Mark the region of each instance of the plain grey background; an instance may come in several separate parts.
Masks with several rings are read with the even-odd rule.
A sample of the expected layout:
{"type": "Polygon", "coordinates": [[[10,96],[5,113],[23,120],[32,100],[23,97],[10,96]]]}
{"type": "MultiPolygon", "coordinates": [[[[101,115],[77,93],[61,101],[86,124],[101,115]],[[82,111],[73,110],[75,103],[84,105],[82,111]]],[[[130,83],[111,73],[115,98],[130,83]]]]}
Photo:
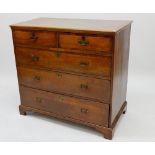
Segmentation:
{"type": "Polygon", "coordinates": [[[154,78],[155,80],[155,52],[154,48],[155,44],[155,14],[84,14],[44,14],[41,13],[37,14],[0,14],[0,141],[108,141],[103,138],[101,134],[89,128],[69,123],[69,124],[58,120],[36,115],[20,116],[18,110],[18,106],[20,102],[17,79],[14,55],[11,31],[8,25],[15,23],[39,17],[68,18],[97,19],[120,20],[133,20],[131,35],[130,55],[127,99],[128,103],[128,109],[127,114],[120,119],[115,131],[113,141],[155,141],[155,98],[154,100],[155,93],[154,89],[155,85],[154,78]]]}

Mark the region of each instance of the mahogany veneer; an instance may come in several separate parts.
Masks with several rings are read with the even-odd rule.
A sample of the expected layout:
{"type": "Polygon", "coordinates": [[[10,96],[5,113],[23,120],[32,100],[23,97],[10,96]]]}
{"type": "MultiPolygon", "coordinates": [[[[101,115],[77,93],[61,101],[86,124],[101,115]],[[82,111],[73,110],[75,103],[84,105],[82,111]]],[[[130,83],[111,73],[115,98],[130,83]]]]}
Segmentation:
{"type": "Polygon", "coordinates": [[[94,128],[103,134],[105,138],[112,139],[113,130],[121,114],[125,112],[127,104],[126,99],[128,65],[129,49],[130,37],[131,21],[112,21],[92,20],[58,19],[41,18],[17,24],[11,25],[13,38],[19,85],[21,104],[19,108],[21,114],[26,115],[27,112],[31,111],[82,124],[89,126],[94,128]]]}

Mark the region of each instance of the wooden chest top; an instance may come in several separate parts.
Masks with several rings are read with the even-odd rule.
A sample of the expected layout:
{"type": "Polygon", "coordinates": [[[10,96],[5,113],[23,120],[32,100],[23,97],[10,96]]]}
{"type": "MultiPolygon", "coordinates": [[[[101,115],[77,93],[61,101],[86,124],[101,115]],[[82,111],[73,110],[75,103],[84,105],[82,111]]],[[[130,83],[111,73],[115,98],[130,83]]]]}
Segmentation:
{"type": "Polygon", "coordinates": [[[128,25],[131,24],[132,21],[124,21],[104,20],[98,20],[80,19],[64,19],[56,18],[58,19],[52,18],[37,18],[39,19],[35,19],[24,22],[19,23],[11,25],[13,27],[20,27],[40,28],[44,28],[59,30],[77,30],[89,31],[104,32],[115,32],[119,31],[128,25]]]}

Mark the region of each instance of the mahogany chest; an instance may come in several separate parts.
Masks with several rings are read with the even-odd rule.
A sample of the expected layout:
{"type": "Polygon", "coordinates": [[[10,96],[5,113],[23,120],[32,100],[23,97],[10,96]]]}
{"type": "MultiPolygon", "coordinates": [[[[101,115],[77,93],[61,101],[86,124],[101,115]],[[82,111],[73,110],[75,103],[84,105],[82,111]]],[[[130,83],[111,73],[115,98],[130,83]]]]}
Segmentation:
{"type": "Polygon", "coordinates": [[[125,112],[127,104],[126,99],[127,83],[128,65],[129,49],[130,37],[131,21],[90,20],[66,19],[60,19],[41,18],[17,24],[11,25],[18,78],[21,103],[19,107],[20,113],[25,116],[27,112],[35,112],[78,123],[92,127],[103,134],[105,138],[112,139],[113,134],[113,130],[121,114],[125,112]]]}

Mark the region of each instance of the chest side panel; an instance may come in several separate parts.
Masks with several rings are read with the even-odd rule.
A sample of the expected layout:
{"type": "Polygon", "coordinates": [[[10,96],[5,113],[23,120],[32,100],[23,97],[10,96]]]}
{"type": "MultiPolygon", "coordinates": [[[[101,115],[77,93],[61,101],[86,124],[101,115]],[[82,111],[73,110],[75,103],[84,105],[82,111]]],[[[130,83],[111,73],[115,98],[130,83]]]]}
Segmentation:
{"type": "Polygon", "coordinates": [[[115,41],[115,49],[113,57],[114,57],[113,62],[113,86],[112,99],[111,124],[116,122],[115,121],[116,117],[119,111],[123,104],[123,103],[127,102],[126,101],[127,83],[128,69],[129,49],[130,41],[130,32],[131,26],[129,26],[124,29],[116,34],[115,41]]]}

